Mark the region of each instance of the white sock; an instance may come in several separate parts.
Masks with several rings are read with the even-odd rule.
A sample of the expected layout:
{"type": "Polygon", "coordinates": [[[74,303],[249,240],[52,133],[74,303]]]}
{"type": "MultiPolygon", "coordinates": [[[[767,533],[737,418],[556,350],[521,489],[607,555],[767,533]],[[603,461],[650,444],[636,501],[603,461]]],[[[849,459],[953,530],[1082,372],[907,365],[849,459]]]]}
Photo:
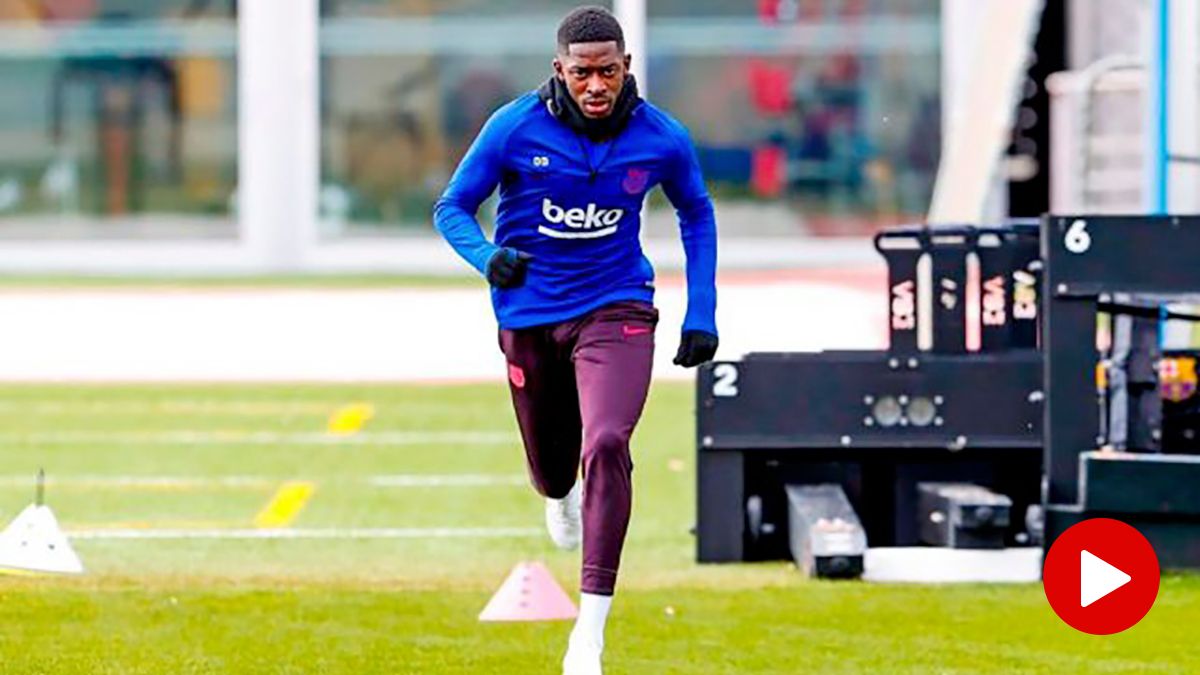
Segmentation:
{"type": "Polygon", "coordinates": [[[571,634],[571,639],[584,639],[601,646],[604,644],[604,634],[606,621],[612,604],[613,597],[586,593],[581,593],[579,612],[576,623],[571,634]]]}

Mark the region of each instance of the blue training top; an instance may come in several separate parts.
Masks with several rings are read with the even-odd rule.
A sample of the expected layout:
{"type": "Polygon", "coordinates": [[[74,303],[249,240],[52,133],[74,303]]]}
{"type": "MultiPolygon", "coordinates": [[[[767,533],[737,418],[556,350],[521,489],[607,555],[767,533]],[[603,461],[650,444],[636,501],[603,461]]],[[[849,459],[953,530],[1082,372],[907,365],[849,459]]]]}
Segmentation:
{"type": "Polygon", "coordinates": [[[498,247],[509,247],[532,254],[524,285],[511,289],[492,289],[493,305],[501,328],[516,329],[557,323],[576,318],[604,305],[621,300],[653,301],[654,272],[639,243],[641,209],[646,193],[659,183],[677,211],[686,257],[688,305],[682,330],[700,330],[716,335],[715,316],[716,226],[712,207],[687,130],[665,112],[645,101],[636,107],[623,130],[613,138],[596,144],[554,117],[534,91],[506,104],[491,116],[464,157],[434,208],[434,224],[455,250],[481,274],[498,247]],[[498,184],[500,191],[494,244],[486,239],[474,215],[498,184]]]}

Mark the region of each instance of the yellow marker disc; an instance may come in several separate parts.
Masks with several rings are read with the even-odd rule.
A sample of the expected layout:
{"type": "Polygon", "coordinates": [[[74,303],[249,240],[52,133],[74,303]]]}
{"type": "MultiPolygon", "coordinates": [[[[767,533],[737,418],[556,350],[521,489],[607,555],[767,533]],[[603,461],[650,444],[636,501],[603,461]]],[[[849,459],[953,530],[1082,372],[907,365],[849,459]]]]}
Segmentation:
{"type": "Polygon", "coordinates": [[[352,435],[359,432],[374,415],[376,410],[370,403],[356,403],[344,406],[335,411],[330,417],[327,426],[328,433],[341,436],[352,435]]]}
{"type": "Polygon", "coordinates": [[[314,483],[306,481],[290,481],[281,485],[269,501],[257,515],[255,519],[255,526],[259,528],[284,528],[290,526],[300,512],[310,500],[316,487],[314,483]]]}

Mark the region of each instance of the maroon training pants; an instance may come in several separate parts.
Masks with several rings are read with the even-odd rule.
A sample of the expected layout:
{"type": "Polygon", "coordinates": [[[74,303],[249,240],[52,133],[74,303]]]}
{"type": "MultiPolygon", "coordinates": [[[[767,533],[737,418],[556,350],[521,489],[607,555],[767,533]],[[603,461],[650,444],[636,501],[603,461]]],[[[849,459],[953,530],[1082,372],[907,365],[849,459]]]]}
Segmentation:
{"type": "Polygon", "coordinates": [[[628,444],[642,411],[650,383],[657,310],[643,302],[620,302],[604,306],[580,318],[549,326],[500,331],[500,344],[508,362],[510,390],[525,448],[529,472],[535,489],[545,497],[562,498],[573,488],[582,458],[583,490],[583,552],[581,590],[587,594],[612,595],[631,510],[631,458],[628,444]]]}

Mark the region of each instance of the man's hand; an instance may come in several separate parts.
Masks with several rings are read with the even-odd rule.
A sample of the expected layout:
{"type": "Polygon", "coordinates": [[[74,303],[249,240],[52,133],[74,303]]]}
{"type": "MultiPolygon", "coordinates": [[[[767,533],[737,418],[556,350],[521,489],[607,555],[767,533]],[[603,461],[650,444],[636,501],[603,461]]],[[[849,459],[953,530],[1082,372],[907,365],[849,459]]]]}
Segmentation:
{"type": "Polygon", "coordinates": [[[719,343],[718,336],[702,331],[689,330],[683,332],[680,345],[673,362],[688,369],[712,360],[717,350],[719,343]]]}
{"type": "Polygon", "coordinates": [[[489,284],[499,289],[508,289],[520,286],[524,283],[527,264],[533,258],[530,254],[510,248],[501,248],[491,256],[486,266],[486,278],[489,284]]]}

